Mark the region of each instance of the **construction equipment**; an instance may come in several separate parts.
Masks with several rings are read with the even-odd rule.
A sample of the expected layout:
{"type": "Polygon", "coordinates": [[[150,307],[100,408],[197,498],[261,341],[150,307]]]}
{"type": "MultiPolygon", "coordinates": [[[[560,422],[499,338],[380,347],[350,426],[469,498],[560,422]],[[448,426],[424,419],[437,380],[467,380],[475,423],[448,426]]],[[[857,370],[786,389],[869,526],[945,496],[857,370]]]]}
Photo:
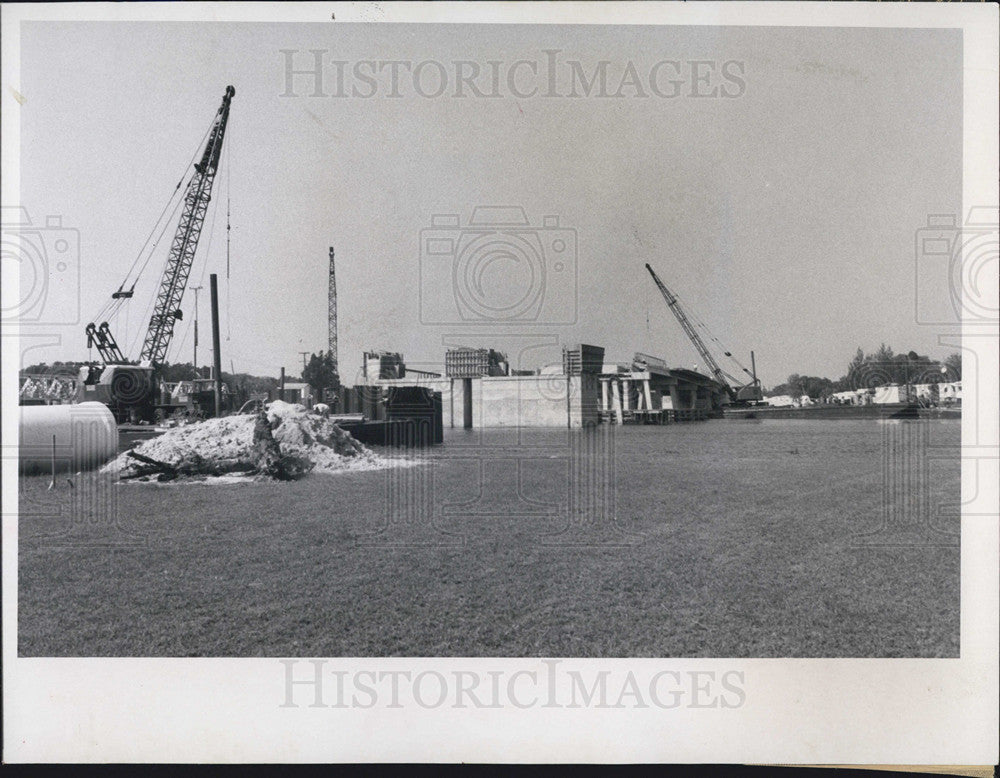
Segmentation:
{"type": "Polygon", "coordinates": [[[448,377],[455,378],[476,378],[486,376],[501,376],[509,374],[509,365],[506,354],[487,348],[473,348],[461,346],[447,350],[445,357],[445,372],[448,377]]]}
{"type": "MultiPolygon", "coordinates": [[[[104,364],[81,368],[80,401],[97,400],[108,405],[119,421],[153,420],[157,416],[163,417],[174,409],[168,397],[161,397],[159,371],[165,360],[176,322],[183,318],[180,306],[211,199],[211,192],[218,168],[232,100],[236,89],[227,85],[221,105],[215,116],[202,152],[183,195],[183,207],[163,272],[137,365],[127,359],[115,339],[106,320],[98,326],[92,322],[85,326],[89,347],[96,347],[104,364]]],[[[138,274],[127,289],[128,276],[111,296],[113,302],[104,308],[117,312],[118,306],[133,296],[138,274]]],[[[183,180],[171,196],[172,201],[183,180]]],[[[137,259],[128,274],[136,267],[137,259]]]]}
{"type": "MultiPolygon", "coordinates": [[[[681,306],[677,298],[663,283],[648,263],[645,266],[668,306],[675,316],[686,334],[708,367],[713,377],[725,391],[731,406],[745,406],[763,403],[761,384],[756,375],[754,355],[751,351],[752,371],[740,365],[741,369],[752,379],[750,383],[741,385],[739,380],[724,371],[713,357],[697,330],[681,306]]],[[[735,360],[729,351],[725,351],[725,356],[735,360]]]]}
{"type": "Polygon", "coordinates": [[[364,351],[363,356],[362,372],[366,382],[381,379],[398,379],[406,376],[406,368],[403,355],[397,352],[377,351],[364,351]]]}
{"type": "Polygon", "coordinates": [[[604,348],[585,344],[575,344],[570,346],[563,346],[563,374],[568,375],[578,376],[584,373],[598,374],[602,372],[604,361],[604,348]]]}

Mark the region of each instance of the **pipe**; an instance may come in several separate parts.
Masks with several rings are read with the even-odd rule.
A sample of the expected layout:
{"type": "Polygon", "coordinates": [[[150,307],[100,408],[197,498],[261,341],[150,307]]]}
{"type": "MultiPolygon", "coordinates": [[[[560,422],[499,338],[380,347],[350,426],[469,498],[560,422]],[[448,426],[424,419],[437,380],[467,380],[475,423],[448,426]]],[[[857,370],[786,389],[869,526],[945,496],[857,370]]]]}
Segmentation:
{"type": "Polygon", "coordinates": [[[97,468],[117,454],[118,444],[118,430],[113,414],[102,402],[86,402],[80,404],[21,406],[19,420],[19,471],[25,474],[43,473],[57,469],[72,472],[97,468]]]}

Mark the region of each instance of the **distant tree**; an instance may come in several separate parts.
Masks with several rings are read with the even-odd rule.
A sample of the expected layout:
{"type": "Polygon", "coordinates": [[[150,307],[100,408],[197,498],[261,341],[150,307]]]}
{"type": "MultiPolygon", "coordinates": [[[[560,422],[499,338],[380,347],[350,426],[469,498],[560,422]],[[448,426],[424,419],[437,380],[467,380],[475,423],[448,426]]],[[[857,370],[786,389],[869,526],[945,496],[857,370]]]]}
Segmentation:
{"type": "Polygon", "coordinates": [[[868,354],[859,346],[848,365],[846,374],[835,381],[825,378],[795,374],[789,375],[786,381],[767,392],[767,396],[789,395],[795,397],[806,395],[814,399],[829,397],[835,392],[862,389],[892,384],[919,383],[931,383],[961,379],[961,355],[957,353],[951,354],[942,362],[930,358],[912,351],[896,354],[888,344],[882,343],[875,352],[868,354]]]}
{"type": "Polygon", "coordinates": [[[78,374],[80,367],[86,363],[71,361],[66,362],[56,361],[51,364],[45,363],[37,363],[25,367],[20,371],[24,373],[74,376],[78,374]]]}
{"type": "Polygon", "coordinates": [[[312,354],[302,374],[302,380],[310,385],[316,397],[323,397],[324,390],[339,387],[339,381],[332,353],[320,351],[319,354],[312,354]]]}
{"type": "Polygon", "coordinates": [[[199,376],[192,363],[176,363],[162,365],[159,372],[163,381],[170,383],[193,380],[199,376]]]}
{"type": "Polygon", "coordinates": [[[852,359],[848,366],[848,376],[853,372],[862,368],[868,358],[861,347],[858,347],[854,357],[852,359]]]}
{"type": "Polygon", "coordinates": [[[834,384],[830,379],[821,377],[793,374],[788,377],[786,382],[776,386],[769,392],[768,396],[788,395],[797,398],[806,395],[813,399],[828,396],[834,391],[834,384]]]}
{"type": "Polygon", "coordinates": [[[962,375],[962,357],[960,352],[955,352],[946,357],[943,364],[947,369],[947,379],[952,381],[961,379],[962,375]]]}
{"type": "Polygon", "coordinates": [[[842,376],[839,380],[835,382],[834,391],[848,391],[858,388],[864,384],[864,379],[871,357],[865,353],[861,347],[858,347],[854,356],[848,365],[846,374],[842,376]]]}
{"type": "Polygon", "coordinates": [[[798,391],[798,396],[806,395],[813,399],[817,399],[824,396],[829,396],[833,390],[833,382],[829,379],[824,377],[808,376],[799,376],[799,380],[795,385],[798,391]]]}
{"type": "Polygon", "coordinates": [[[880,364],[892,362],[895,355],[892,348],[884,343],[881,343],[878,349],[870,356],[870,360],[880,364]]]}

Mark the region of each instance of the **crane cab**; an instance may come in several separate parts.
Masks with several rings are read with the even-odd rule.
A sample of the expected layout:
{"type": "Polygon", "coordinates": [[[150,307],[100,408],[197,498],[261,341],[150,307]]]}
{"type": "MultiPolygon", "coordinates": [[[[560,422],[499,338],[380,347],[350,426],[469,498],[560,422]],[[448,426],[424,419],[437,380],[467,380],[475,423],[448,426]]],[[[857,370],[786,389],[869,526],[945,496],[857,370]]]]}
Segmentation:
{"type": "Polygon", "coordinates": [[[108,406],[118,423],[137,423],[141,421],[153,421],[149,416],[154,402],[155,386],[153,367],[124,364],[112,364],[110,365],[86,365],[80,368],[78,387],[78,402],[98,401],[108,406]]]}
{"type": "Polygon", "coordinates": [[[756,404],[763,402],[763,395],[759,383],[747,385],[739,388],[736,393],[736,403],[749,405],[756,404]]]}

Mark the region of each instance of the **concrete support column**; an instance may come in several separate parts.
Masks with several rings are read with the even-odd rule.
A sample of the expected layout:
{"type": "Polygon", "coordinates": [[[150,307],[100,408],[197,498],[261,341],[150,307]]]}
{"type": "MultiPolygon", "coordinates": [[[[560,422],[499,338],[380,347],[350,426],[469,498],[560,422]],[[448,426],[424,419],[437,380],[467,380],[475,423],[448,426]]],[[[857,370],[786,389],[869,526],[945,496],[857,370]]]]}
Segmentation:
{"type": "Polygon", "coordinates": [[[619,424],[623,423],[622,405],[621,404],[619,389],[619,384],[617,380],[613,380],[611,384],[613,403],[615,415],[619,424]]]}
{"type": "Polygon", "coordinates": [[[601,409],[604,413],[610,410],[609,401],[609,394],[608,379],[600,379],[601,387],[601,409]]]}
{"type": "Polygon", "coordinates": [[[646,405],[648,410],[654,410],[652,404],[652,399],[649,379],[643,379],[643,388],[646,405]]]}
{"type": "Polygon", "coordinates": [[[622,401],[624,410],[631,410],[631,379],[622,379],[622,394],[623,396],[622,401]]]}
{"type": "Polygon", "coordinates": [[[472,429],[473,425],[473,409],[472,386],[472,378],[462,378],[463,388],[463,429],[472,429]]]}

